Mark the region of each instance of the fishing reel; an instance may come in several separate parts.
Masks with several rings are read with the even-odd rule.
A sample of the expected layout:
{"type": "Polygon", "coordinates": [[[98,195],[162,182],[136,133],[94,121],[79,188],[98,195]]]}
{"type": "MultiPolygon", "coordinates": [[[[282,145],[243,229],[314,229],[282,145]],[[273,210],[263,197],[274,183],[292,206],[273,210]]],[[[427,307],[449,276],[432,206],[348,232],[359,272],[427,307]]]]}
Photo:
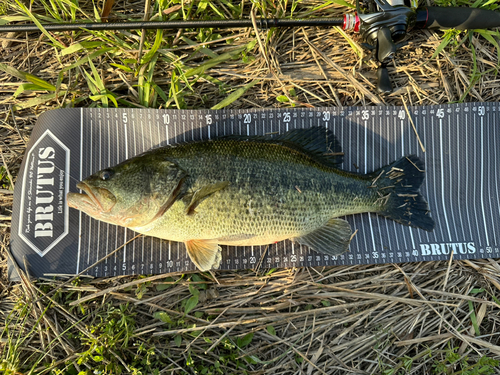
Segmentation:
{"type": "Polygon", "coordinates": [[[356,14],[345,14],[343,29],[360,33],[363,41],[361,45],[371,53],[380,64],[377,73],[377,89],[379,93],[387,94],[392,92],[392,84],[388,72],[387,65],[393,60],[398,49],[406,45],[405,39],[407,32],[413,28],[417,22],[425,22],[426,20],[417,20],[416,0],[376,0],[364,2],[360,5],[360,0],[356,0],[356,14]]]}

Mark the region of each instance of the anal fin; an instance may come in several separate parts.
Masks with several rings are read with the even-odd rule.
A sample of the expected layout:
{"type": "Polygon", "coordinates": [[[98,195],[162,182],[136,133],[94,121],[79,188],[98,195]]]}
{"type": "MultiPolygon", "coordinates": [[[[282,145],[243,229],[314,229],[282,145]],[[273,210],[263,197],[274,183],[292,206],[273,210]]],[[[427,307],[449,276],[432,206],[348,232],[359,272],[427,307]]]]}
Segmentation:
{"type": "Polygon", "coordinates": [[[221,258],[221,248],[215,240],[191,240],[185,242],[185,243],[189,257],[200,271],[207,271],[220,266],[221,258]]]}
{"type": "Polygon", "coordinates": [[[312,249],[321,253],[337,256],[347,251],[351,240],[352,232],[351,228],[348,222],[342,219],[335,218],[330,220],[327,224],[308,234],[303,236],[294,238],[295,241],[302,245],[306,245],[312,249]]]}

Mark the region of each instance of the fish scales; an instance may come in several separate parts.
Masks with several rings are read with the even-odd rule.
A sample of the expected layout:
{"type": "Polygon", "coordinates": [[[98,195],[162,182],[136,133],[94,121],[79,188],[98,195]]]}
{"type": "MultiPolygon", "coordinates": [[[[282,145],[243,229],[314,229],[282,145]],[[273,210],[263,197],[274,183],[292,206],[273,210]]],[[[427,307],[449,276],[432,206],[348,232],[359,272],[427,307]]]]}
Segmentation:
{"type": "Polygon", "coordinates": [[[150,235],[183,242],[190,238],[207,239],[217,238],[222,245],[262,245],[301,235],[326,224],[330,218],[362,212],[377,211],[379,207],[375,203],[379,197],[374,189],[369,189],[372,178],[345,172],[324,166],[303,153],[275,144],[246,141],[226,140],[188,144],[164,149],[157,151],[174,160],[190,177],[186,180],[189,193],[220,181],[229,181],[229,185],[198,205],[195,215],[185,215],[185,200],[178,201],[158,221],[147,228],[136,229],[147,230],[150,235]]]}
{"type": "Polygon", "coordinates": [[[85,193],[68,192],[68,204],[99,220],[133,229],[138,232],[169,240],[183,242],[192,261],[203,271],[218,267],[221,259],[221,244],[237,246],[262,245],[290,239],[325,254],[338,255],[348,250],[352,235],[350,224],[338,217],[365,212],[374,212],[404,224],[427,230],[434,229],[434,222],[430,216],[427,203],[419,191],[425,175],[423,162],[414,155],[404,157],[387,166],[368,174],[351,173],[337,168],[342,160],[340,146],[331,132],[322,126],[308,129],[295,129],[282,135],[258,137],[231,136],[220,139],[157,148],[89,176],[76,186],[85,193]]]}

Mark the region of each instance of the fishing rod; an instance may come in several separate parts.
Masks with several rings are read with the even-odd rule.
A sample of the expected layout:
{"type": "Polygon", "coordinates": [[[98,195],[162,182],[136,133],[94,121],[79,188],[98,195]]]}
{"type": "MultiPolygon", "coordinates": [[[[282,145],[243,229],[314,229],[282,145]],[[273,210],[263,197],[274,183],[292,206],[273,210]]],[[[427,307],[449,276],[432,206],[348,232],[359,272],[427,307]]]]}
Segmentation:
{"type": "MultiPolygon", "coordinates": [[[[258,28],[267,29],[275,27],[285,28],[311,26],[324,27],[339,26],[344,30],[359,33],[363,42],[362,47],[368,50],[379,64],[377,72],[377,92],[384,94],[392,93],[392,85],[388,72],[387,66],[394,58],[397,51],[408,43],[406,39],[408,32],[413,29],[445,29],[454,28],[459,30],[474,29],[480,29],[500,27],[500,12],[475,8],[449,7],[429,7],[417,8],[416,0],[364,0],[361,7],[360,0],[356,0],[356,11],[339,18],[297,19],[255,19],[258,28]]],[[[73,31],[83,29],[94,30],[171,29],[194,28],[236,28],[253,27],[253,20],[245,20],[158,21],[89,23],[66,23],[41,25],[48,31],[73,31]]],[[[0,25],[0,32],[40,32],[38,26],[34,24],[0,25]]]]}

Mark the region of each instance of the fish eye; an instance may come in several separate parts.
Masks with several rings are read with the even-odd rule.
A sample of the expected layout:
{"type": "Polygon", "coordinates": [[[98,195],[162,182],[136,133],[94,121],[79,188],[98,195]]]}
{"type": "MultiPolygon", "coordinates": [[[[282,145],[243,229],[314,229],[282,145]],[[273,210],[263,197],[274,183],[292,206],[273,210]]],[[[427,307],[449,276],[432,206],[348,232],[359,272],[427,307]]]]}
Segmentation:
{"type": "Polygon", "coordinates": [[[108,180],[113,176],[114,172],[110,170],[103,170],[100,174],[100,178],[104,181],[108,180]]]}

